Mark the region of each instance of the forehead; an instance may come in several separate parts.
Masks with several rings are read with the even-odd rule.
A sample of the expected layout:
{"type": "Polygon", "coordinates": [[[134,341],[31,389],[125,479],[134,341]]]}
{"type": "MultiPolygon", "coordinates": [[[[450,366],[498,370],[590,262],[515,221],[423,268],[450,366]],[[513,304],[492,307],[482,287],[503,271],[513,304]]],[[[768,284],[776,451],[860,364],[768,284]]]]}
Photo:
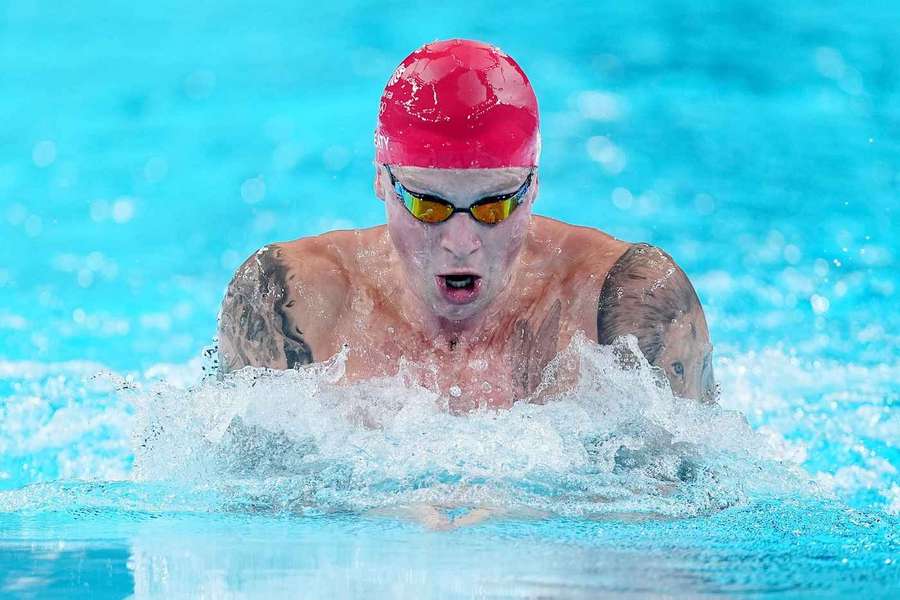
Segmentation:
{"type": "Polygon", "coordinates": [[[405,186],[417,191],[428,192],[449,198],[483,197],[489,195],[514,191],[521,186],[531,169],[526,167],[515,167],[484,169],[441,169],[433,168],[392,166],[391,170],[397,179],[405,186]]]}

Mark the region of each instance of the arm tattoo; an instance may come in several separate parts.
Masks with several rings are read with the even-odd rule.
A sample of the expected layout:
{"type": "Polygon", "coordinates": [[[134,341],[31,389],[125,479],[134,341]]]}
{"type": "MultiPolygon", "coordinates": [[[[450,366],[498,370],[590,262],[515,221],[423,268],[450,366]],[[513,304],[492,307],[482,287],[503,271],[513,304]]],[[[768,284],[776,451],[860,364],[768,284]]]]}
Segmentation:
{"type": "Polygon", "coordinates": [[[296,290],[290,288],[295,276],[282,258],[282,250],[276,245],[261,249],[241,266],[229,286],[222,307],[219,326],[220,362],[223,373],[249,366],[267,367],[277,369],[288,369],[313,362],[312,350],[303,338],[303,334],[289,309],[295,305],[296,290]]]}
{"type": "Polygon", "coordinates": [[[597,334],[599,344],[610,344],[618,337],[630,334],[636,337],[641,351],[649,363],[661,368],[666,374],[673,390],[679,395],[710,401],[714,400],[715,390],[711,362],[711,350],[701,305],[693,287],[685,274],[665,252],[647,244],[635,244],[624,253],[608,272],[599,297],[597,319],[597,334]]]}

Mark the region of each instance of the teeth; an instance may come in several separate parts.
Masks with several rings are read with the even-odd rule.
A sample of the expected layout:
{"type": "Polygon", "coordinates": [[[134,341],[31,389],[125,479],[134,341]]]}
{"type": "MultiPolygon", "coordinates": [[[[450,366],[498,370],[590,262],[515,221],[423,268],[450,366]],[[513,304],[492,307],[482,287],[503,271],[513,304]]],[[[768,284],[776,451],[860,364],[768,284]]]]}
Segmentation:
{"type": "Polygon", "coordinates": [[[470,286],[473,282],[473,277],[469,276],[448,276],[444,278],[449,287],[458,289],[470,286]]]}

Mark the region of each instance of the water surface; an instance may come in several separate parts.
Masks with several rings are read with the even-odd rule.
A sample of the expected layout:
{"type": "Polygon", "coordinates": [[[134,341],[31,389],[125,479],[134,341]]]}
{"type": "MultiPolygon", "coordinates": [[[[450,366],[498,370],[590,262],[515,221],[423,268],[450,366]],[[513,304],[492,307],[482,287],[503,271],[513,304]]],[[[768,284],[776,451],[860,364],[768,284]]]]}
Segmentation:
{"type": "Polygon", "coordinates": [[[477,11],[368,2],[302,8],[290,3],[168,2],[113,8],[95,1],[67,7],[32,1],[0,4],[0,287],[0,595],[28,597],[230,597],[595,597],[600,594],[890,597],[898,585],[900,386],[897,198],[900,191],[900,10],[893,4],[658,1],[630,6],[529,3],[477,11]],[[648,371],[618,372],[600,349],[572,348],[570,357],[589,366],[575,393],[545,407],[521,405],[508,413],[449,417],[437,398],[396,379],[342,391],[328,369],[219,382],[205,378],[203,348],[211,344],[219,302],[232,271],[255,249],[269,242],[383,222],[383,206],[372,196],[372,134],[380,91],[396,63],[420,43],[451,35],[494,41],[519,61],[535,85],[543,117],[542,181],[536,212],[669,250],[692,279],[707,311],[722,391],[721,408],[695,408],[656,388],[648,371]],[[473,527],[437,532],[382,508],[444,505],[449,519],[486,505],[497,517],[473,527]],[[380,426],[366,427],[357,411],[370,410],[380,426]]]}

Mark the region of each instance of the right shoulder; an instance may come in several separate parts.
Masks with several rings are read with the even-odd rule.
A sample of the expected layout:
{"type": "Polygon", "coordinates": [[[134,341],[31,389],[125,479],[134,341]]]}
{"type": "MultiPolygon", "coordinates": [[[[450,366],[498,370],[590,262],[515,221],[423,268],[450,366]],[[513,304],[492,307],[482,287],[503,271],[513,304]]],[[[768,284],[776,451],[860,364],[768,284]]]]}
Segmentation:
{"type": "Polygon", "coordinates": [[[227,288],[219,319],[219,352],[221,369],[227,372],[247,366],[268,367],[278,369],[292,368],[324,358],[316,353],[317,347],[321,353],[326,336],[342,309],[348,287],[340,265],[310,238],[282,244],[267,245],[250,256],[238,269],[227,288]]]}

